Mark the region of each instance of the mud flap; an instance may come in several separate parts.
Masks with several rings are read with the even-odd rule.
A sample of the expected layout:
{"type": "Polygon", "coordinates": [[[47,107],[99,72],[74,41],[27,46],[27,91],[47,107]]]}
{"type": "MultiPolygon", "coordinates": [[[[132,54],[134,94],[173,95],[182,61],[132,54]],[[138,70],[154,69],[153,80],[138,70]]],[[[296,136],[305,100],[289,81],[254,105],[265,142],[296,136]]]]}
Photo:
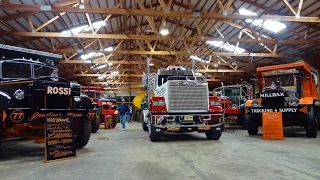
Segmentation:
{"type": "Polygon", "coordinates": [[[164,133],[165,129],[166,128],[155,127],[154,125],[150,124],[151,132],[152,134],[157,135],[162,135],[164,133]]]}

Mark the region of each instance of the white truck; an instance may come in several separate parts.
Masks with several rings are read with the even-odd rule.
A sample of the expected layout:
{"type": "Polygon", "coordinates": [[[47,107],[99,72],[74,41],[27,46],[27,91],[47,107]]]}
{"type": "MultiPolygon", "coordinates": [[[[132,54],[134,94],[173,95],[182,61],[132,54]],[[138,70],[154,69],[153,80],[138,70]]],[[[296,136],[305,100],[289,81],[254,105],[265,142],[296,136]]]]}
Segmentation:
{"type": "Polygon", "coordinates": [[[142,123],[143,130],[148,131],[149,133],[149,137],[152,142],[161,140],[161,135],[165,132],[191,132],[196,131],[201,132],[205,132],[207,138],[211,140],[218,140],[224,130],[223,109],[222,109],[220,100],[216,97],[209,97],[208,83],[202,76],[196,76],[196,73],[192,70],[188,68],[177,66],[170,66],[167,68],[158,70],[157,74],[151,74],[146,78],[145,85],[147,86],[149,95],[149,102],[147,110],[144,110],[144,119],[142,123]]]}

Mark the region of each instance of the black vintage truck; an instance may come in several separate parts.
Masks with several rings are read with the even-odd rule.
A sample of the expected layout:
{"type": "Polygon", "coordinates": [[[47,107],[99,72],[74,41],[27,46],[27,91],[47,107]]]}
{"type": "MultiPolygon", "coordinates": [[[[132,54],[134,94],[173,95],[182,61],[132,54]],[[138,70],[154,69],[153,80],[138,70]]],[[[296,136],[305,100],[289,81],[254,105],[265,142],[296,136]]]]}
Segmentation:
{"type": "Polygon", "coordinates": [[[61,57],[59,55],[5,45],[0,45],[0,54],[2,58],[0,58],[0,121],[0,146],[2,139],[9,137],[17,137],[34,140],[44,138],[45,118],[56,116],[66,116],[71,118],[75,129],[75,139],[77,148],[83,148],[89,141],[91,133],[91,123],[96,120],[96,110],[95,106],[90,98],[81,95],[81,86],[77,83],[58,77],[58,70],[56,64],[61,57]],[[32,60],[20,58],[25,57],[32,58],[32,60]]]}

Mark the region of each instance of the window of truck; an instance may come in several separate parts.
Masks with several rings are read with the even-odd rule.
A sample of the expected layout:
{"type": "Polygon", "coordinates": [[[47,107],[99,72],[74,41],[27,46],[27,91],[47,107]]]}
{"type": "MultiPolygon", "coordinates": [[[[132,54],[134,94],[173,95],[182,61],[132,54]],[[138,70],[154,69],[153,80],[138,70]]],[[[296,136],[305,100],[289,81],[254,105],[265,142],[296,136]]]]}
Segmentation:
{"type": "Polygon", "coordinates": [[[2,78],[7,79],[5,78],[12,79],[25,79],[30,78],[32,77],[31,70],[31,64],[29,63],[21,63],[7,62],[3,62],[2,65],[2,78]]]}
{"type": "Polygon", "coordinates": [[[51,76],[53,72],[57,70],[56,68],[55,70],[55,68],[43,65],[39,66],[41,65],[34,65],[34,76],[37,78],[38,77],[51,76]]]}
{"type": "Polygon", "coordinates": [[[296,80],[293,74],[283,74],[285,75],[280,75],[264,77],[264,79],[263,77],[264,87],[270,87],[273,83],[277,86],[279,86],[288,89],[296,89],[296,80]]]}

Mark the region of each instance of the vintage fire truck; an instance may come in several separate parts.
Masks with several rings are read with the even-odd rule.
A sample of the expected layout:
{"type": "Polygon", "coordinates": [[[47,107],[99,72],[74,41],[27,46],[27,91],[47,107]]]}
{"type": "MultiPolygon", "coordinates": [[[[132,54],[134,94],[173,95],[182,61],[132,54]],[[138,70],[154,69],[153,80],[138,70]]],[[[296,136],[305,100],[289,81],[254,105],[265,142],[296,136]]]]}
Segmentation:
{"type": "Polygon", "coordinates": [[[246,101],[246,112],[247,130],[250,135],[256,135],[258,132],[258,128],[262,123],[262,112],[282,112],[283,120],[283,126],[300,126],[305,128],[307,137],[313,138],[317,138],[317,121],[319,121],[319,108],[320,106],[319,99],[316,87],[317,85],[317,75],[311,71],[310,66],[304,62],[261,67],[257,68],[257,77],[256,82],[259,87],[259,92],[254,99],[246,101]]]}
{"type": "MultiPolygon", "coordinates": [[[[104,87],[91,87],[83,86],[83,93],[87,95],[89,97],[96,103],[100,106],[101,110],[100,117],[100,122],[97,122],[97,126],[95,127],[99,128],[101,122],[102,123],[106,125],[106,123],[105,122],[110,120],[113,122],[106,128],[115,128],[117,123],[117,118],[118,112],[116,104],[117,101],[118,100],[107,97],[104,92],[105,92],[104,87]]],[[[93,131],[97,130],[98,129],[93,129],[93,131]]]]}
{"type": "Polygon", "coordinates": [[[43,52],[0,44],[0,54],[2,58],[0,60],[0,120],[0,145],[3,138],[12,138],[31,139],[39,142],[43,142],[45,131],[45,118],[57,116],[65,116],[71,119],[75,129],[75,139],[77,148],[82,148],[88,143],[91,133],[91,121],[96,120],[96,110],[91,99],[81,95],[81,86],[77,83],[58,77],[58,70],[56,65],[62,56],[59,55],[43,52]],[[11,57],[21,57],[18,59],[11,57]],[[30,57],[35,60],[29,60],[30,57]],[[22,57],[28,58],[24,60],[22,57]]]}
{"type": "Polygon", "coordinates": [[[252,96],[252,90],[251,85],[246,84],[238,85],[234,85],[224,86],[222,83],[222,86],[218,88],[214,89],[214,94],[217,95],[221,102],[224,110],[225,118],[232,116],[238,117],[237,118],[237,125],[240,125],[244,127],[242,128],[246,128],[246,123],[244,118],[245,114],[245,101],[251,98],[252,96]]]}
{"type": "Polygon", "coordinates": [[[165,69],[159,69],[157,74],[151,74],[146,77],[146,83],[148,90],[149,102],[147,110],[144,110],[144,120],[142,124],[143,129],[149,132],[149,137],[152,142],[161,140],[161,135],[166,132],[191,132],[196,131],[205,133],[207,138],[211,140],[218,140],[224,130],[223,113],[220,101],[217,97],[209,97],[208,83],[202,76],[196,76],[194,71],[188,68],[177,66],[170,66],[165,69]]]}

